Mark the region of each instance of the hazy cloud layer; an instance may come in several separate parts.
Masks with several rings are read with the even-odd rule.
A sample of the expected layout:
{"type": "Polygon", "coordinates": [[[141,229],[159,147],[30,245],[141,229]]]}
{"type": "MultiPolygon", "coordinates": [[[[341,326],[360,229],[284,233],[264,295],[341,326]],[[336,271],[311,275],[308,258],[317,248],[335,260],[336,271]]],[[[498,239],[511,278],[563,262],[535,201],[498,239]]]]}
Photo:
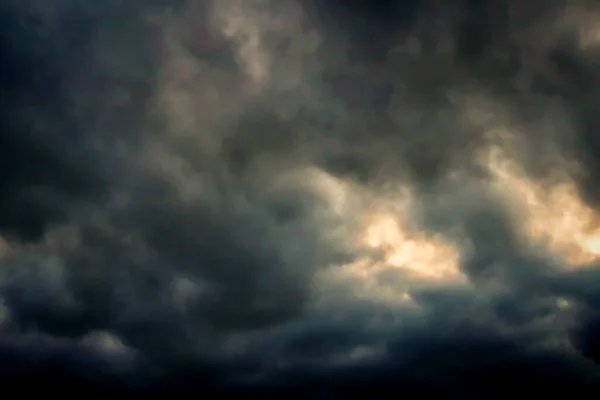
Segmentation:
{"type": "Polygon", "coordinates": [[[144,392],[191,390],[256,391],[263,394],[334,395],[369,390],[373,395],[413,393],[474,397],[530,389],[541,392],[567,388],[573,393],[596,388],[600,378],[600,227],[599,196],[600,9],[591,2],[527,2],[355,1],[343,6],[310,0],[110,1],[92,3],[28,1],[4,1],[2,12],[0,186],[0,375],[23,392],[31,388],[144,392]]]}

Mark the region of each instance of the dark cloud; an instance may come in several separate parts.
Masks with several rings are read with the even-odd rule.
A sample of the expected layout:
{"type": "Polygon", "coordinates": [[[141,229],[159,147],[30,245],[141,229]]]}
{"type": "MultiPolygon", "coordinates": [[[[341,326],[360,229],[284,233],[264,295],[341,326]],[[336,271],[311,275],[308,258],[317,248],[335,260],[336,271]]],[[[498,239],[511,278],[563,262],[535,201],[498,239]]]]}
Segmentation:
{"type": "Polygon", "coordinates": [[[106,1],[97,5],[29,0],[2,4],[0,79],[2,89],[0,145],[0,371],[4,388],[107,394],[175,393],[288,395],[334,397],[348,394],[378,396],[443,395],[454,399],[513,394],[526,387],[539,394],[567,390],[573,395],[597,389],[600,378],[598,267],[594,264],[571,266],[544,247],[532,245],[512,204],[487,184],[491,177],[475,154],[494,139],[481,133],[493,126],[521,132],[516,150],[528,175],[543,181],[558,167],[570,174],[592,210],[597,203],[598,45],[584,44],[576,33],[589,25],[594,9],[590,5],[534,2],[351,1],[339,3],[292,0],[195,2],[157,1],[106,1]],[[408,214],[416,230],[450,241],[456,247],[462,280],[413,278],[410,273],[392,268],[373,272],[391,261],[357,243],[353,234],[366,208],[410,181],[417,203],[408,214]],[[360,278],[344,274],[367,259],[360,278]],[[584,172],[576,176],[569,162],[576,161],[584,172]]]}

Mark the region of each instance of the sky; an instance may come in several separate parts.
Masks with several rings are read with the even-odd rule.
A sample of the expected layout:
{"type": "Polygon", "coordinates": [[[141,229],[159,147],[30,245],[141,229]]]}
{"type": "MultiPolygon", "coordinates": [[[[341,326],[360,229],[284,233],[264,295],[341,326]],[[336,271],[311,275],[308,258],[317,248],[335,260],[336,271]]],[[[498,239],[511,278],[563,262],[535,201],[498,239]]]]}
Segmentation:
{"type": "Polygon", "coordinates": [[[0,7],[0,380],[5,391],[88,394],[197,393],[333,398],[347,394],[381,397],[428,395],[460,399],[535,393],[580,395],[600,387],[600,7],[590,1],[488,1],[144,0],[85,2],[70,0],[5,0],[0,7]]]}

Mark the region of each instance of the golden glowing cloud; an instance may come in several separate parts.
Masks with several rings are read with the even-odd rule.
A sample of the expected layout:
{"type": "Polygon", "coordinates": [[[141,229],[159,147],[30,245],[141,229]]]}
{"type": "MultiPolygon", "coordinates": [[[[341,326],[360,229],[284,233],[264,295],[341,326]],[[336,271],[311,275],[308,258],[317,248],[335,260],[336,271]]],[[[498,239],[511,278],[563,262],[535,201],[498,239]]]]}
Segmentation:
{"type": "Polygon", "coordinates": [[[588,264],[600,260],[600,216],[580,198],[576,184],[565,174],[557,174],[551,182],[537,182],[527,176],[517,161],[509,156],[506,150],[500,147],[493,146],[485,151],[483,161],[492,176],[492,186],[505,197],[522,219],[521,227],[526,238],[530,240],[532,245],[540,245],[569,264],[574,265],[588,264]]]}
{"type": "MultiPolygon", "coordinates": [[[[355,261],[343,266],[336,266],[328,277],[353,283],[355,296],[398,303],[412,302],[410,284],[414,281],[435,283],[466,282],[466,277],[460,269],[460,248],[444,236],[422,230],[410,221],[418,200],[407,183],[394,190],[378,190],[345,183],[322,172],[312,172],[313,179],[334,210],[350,222],[348,228],[355,247],[365,251],[355,261]],[[405,282],[382,281],[382,272],[400,271],[405,282]]],[[[583,201],[574,181],[565,168],[558,167],[545,179],[536,180],[528,176],[516,152],[516,135],[501,130],[488,137],[493,138],[480,152],[480,160],[490,174],[490,180],[478,181],[482,189],[490,187],[499,194],[515,219],[515,225],[525,245],[555,257],[564,264],[572,267],[589,265],[600,260],[600,215],[583,201]]],[[[454,183],[460,185],[460,180],[454,183]]]]}
{"type": "Polygon", "coordinates": [[[361,238],[362,242],[371,248],[383,252],[383,258],[380,262],[383,267],[403,269],[410,273],[422,278],[438,280],[446,280],[458,278],[461,274],[458,265],[458,251],[450,244],[439,236],[408,230],[403,222],[402,216],[384,212],[379,212],[366,216],[366,225],[361,238]]]}
{"type": "Polygon", "coordinates": [[[355,246],[375,255],[353,265],[354,270],[360,265],[363,274],[368,271],[377,272],[387,268],[401,269],[410,274],[423,279],[451,279],[460,276],[458,265],[458,251],[440,236],[419,231],[410,226],[408,218],[414,200],[408,185],[403,186],[399,190],[375,192],[364,187],[347,184],[332,176],[315,168],[310,168],[305,176],[311,178],[314,189],[324,197],[334,211],[353,221],[348,227],[355,246]]]}
{"type": "Polygon", "coordinates": [[[360,249],[360,257],[345,265],[335,266],[321,273],[321,282],[344,282],[352,286],[352,294],[359,298],[364,298],[398,304],[414,305],[410,292],[409,281],[446,282],[462,281],[464,277],[459,268],[459,250],[441,236],[421,231],[412,225],[409,219],[414,199],[408,184],[393,190],[388,189],[379,191],[353,184],[345,183],[322,172],[312,171],[311,175],[316,188],[328,200],[330,207],[349,221],[346,228],[354,247],[360,249]],[[406,278],[406,282],[393,282],[382,278],[382,273],[392,271],[401,272],[406,278]]]}

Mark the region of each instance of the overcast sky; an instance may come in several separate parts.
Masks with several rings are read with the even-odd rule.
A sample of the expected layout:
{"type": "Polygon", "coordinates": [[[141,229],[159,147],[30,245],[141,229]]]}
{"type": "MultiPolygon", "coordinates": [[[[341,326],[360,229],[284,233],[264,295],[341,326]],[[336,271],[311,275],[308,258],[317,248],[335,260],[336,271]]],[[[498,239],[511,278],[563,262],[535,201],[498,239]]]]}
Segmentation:
{"type": "Polygon", "coordinates": [[[439,395],[443,398],[476,398],[504,394],[581,393],[597,388],[600,375],[600,7],[585,1],[499,1],[138,0],[121,1],[5,0],[0,7],[0,108],[0,381],[6,390],[93,393],[177,392],[282,394],[333,397],[344,394],[383,396],[439,395]]]}

